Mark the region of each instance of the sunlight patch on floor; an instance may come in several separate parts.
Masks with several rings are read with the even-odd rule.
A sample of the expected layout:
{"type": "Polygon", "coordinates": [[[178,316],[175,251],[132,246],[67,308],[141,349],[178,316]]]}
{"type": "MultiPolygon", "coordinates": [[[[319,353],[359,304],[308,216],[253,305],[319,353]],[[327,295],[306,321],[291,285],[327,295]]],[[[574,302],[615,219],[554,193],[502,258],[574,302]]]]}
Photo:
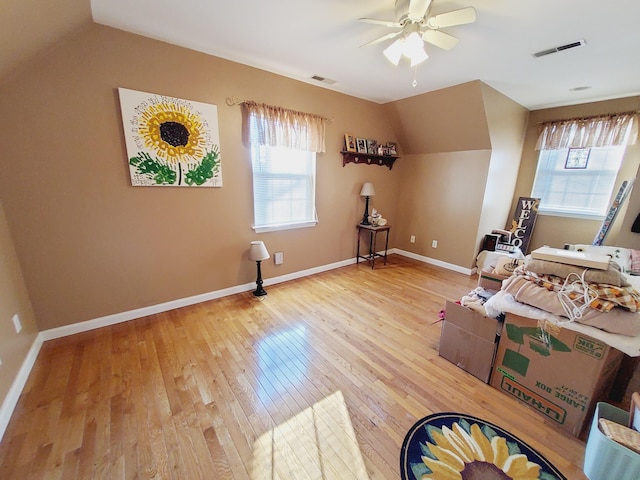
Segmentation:
{"type": "Polygon", "coordinates": [[[252,464],[250,468],[251,480],[300,479],[324,480],[333,479],[339,480],[358,479],[369,479],[342,392],[337,391],[264,434],[254,442],[252,464]]]}

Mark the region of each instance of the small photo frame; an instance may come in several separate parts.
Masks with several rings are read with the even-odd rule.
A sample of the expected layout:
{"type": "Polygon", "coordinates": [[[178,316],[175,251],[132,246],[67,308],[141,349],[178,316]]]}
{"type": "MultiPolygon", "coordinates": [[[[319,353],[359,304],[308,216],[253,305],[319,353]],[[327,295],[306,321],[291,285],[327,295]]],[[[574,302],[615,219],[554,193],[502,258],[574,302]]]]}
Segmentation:
{"type": "Polygon", "coordinates": [[[345,151],[350,152],[356,152],[356,141],[354,136],[349,134],[345,134],[345,151]]]}
{"type": "Polygon", "coordinates": [[[377,141],[372,139],[368,139],[367,142],[367,153],[371,155],[377,155],[378,153],[378,143],[377,141]]]}
{"type": "Polygon", "coordinates": [[[590,148],[569,148],[566,159],[565,164],[565,169],[585,169],[587,168],[590,151],[590,148]]]}
{"type": "Polygon", "coordinates": [[[356,138],[356,151],[359,153],[368,153],[367,146],[367,140],[362,138],[356,138]]]}

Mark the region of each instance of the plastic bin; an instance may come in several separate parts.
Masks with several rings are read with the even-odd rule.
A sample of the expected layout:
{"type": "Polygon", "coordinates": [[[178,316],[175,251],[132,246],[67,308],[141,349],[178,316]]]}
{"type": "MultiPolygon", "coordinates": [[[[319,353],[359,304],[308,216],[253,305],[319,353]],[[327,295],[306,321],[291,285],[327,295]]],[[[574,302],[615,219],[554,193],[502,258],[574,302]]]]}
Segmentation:
{"type": "Polygon", "coordinates": [[[586,446],[583,470],[589,480],[640,480],[640,455],[606,437],[599,428],[598,423],[600,418],[607,419],[623,425],[628,425],[629,419],[629,413],[606,403],[601,402],[597,404],[586,446]]]}

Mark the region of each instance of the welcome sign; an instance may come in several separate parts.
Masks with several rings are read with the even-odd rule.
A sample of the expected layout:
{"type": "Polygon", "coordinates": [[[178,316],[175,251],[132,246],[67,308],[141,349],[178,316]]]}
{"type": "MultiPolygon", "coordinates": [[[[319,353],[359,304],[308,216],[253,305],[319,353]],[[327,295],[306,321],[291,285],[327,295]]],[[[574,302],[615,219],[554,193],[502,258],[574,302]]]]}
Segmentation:
{"type": "Polygon", "coordinates": [[[511,244],[519,248],[523,254],[527,254],[530,240],[536,220],[540,199],[538,198],[520,197],[518,201],[514,218],[511,223],[511,226],[509,230],[512,234],[511,244]]]}

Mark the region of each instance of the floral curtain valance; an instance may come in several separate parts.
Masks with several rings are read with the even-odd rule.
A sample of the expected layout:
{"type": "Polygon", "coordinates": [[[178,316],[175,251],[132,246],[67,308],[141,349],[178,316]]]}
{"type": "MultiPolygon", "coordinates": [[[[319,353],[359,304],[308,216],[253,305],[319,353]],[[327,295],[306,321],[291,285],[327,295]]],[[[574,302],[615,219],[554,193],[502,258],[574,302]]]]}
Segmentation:
{"type": "Polygon", "coordinates": [[[325,129],[328,119],[319,115],[295,111],[279,107],[256,103],[252,101],[244,101],[242,106],[245,128],[245,138],[253,142],[272,147],[283,147],[316,152],[325,152],[325,129]]]}
{"type": "Polygon", "coordinates": [[[536,150],[553,150],[567,148],[584,148],[627,145],[635,143],[638,135],[638,112],[631,112],[618,114],[606,115],[575,119],[546,122],[541,125],[541,131],[537,141],[536,150]]]}

